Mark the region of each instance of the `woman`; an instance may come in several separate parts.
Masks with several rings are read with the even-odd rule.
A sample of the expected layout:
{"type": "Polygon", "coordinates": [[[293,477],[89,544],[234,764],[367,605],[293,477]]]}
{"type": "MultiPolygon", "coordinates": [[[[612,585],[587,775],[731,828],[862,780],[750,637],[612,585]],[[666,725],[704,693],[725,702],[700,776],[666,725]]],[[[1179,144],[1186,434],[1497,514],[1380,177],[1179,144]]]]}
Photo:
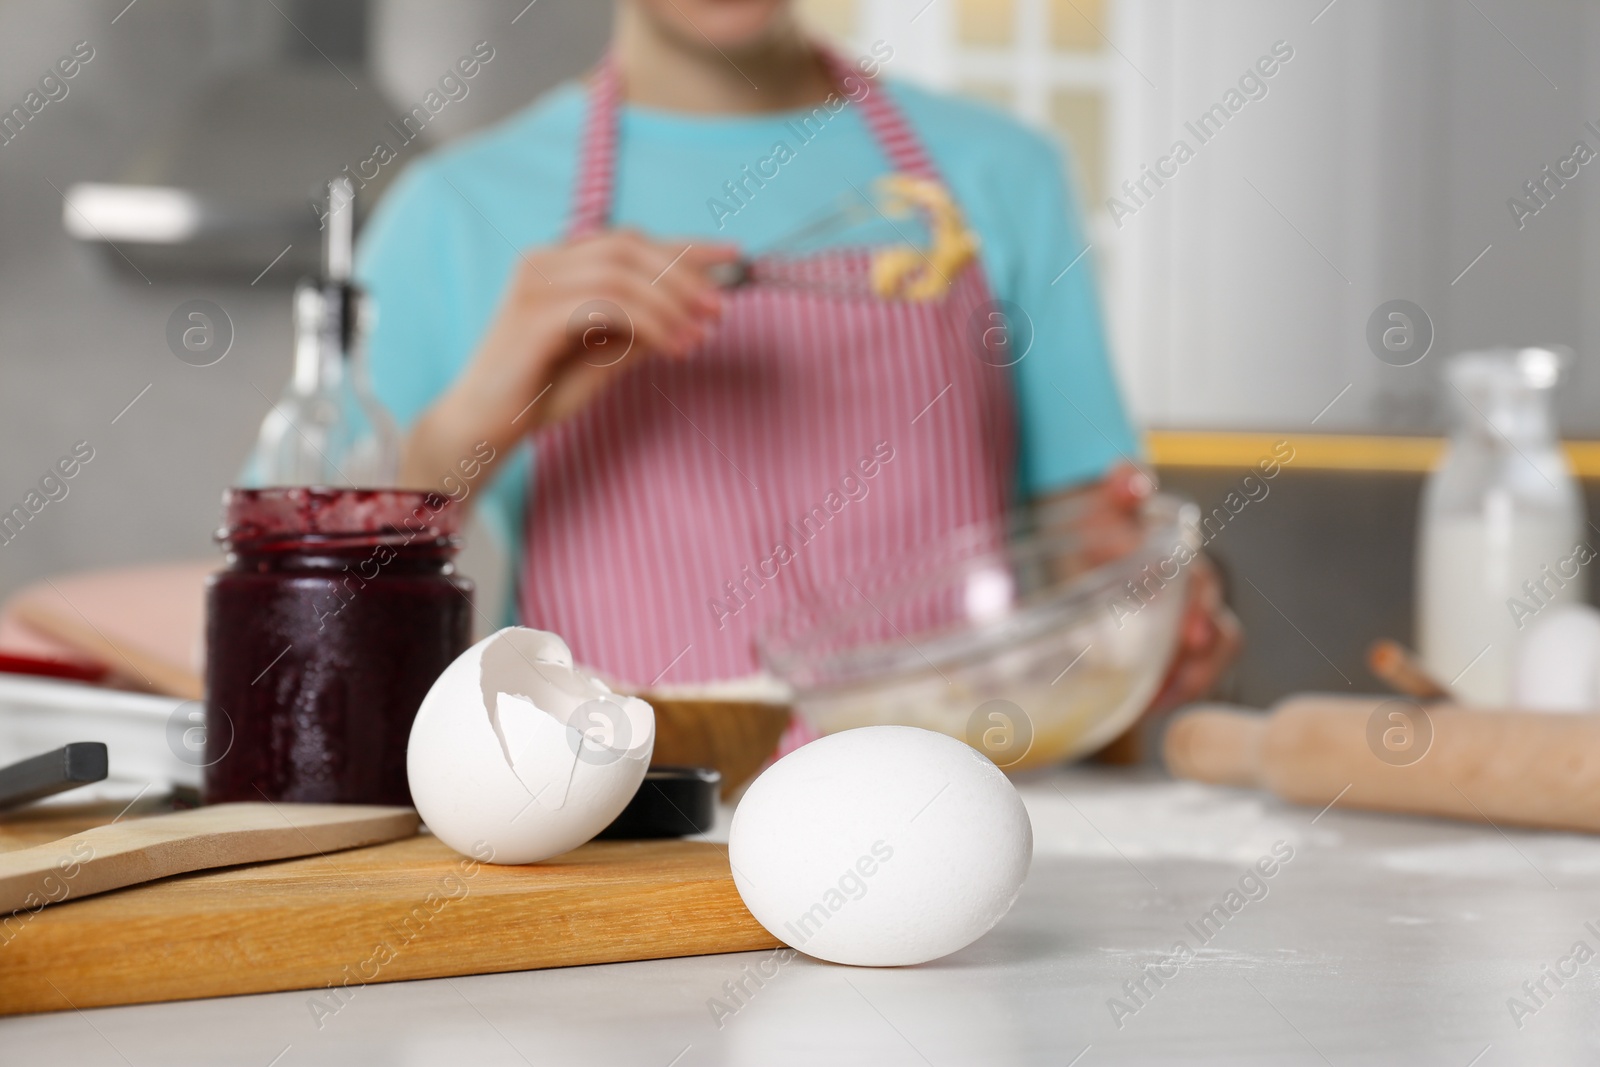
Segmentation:
{"type": "MultiPolygon", "coordinates": [[[[1138,447],[1114,386],[1079,223],[1062,163],[1046,140],[974,103],[883,82],[894,42],[878,42],[867,59],[847,63],[806,39],[785,0],[619,0],[612,51],[584,83],[561,86],[499,126],[411,166],[371,220],[360,268],[382,311],[372,342],[375,387],[409,429],[402,468],[407,484],[435,486],[467,456],[499,456],[496,490],[479,498],[506,532],[522,537],[518,599],[523,622],[562,633],[581,661],[632,685],[705,682],[757,671],[753,640],[762,623],[809,590],[862,572],[954,527],[992,525],[1017,501],[1083,493],[1103,521],[1127,521],[1150,483],[1122,461],[1138,447]],[[982,249],[929,301],[875,299],[865,253],[825,244],[788,264],[798,280],[719,288],[717,274],[855,194],[859,202],[890,171],[940,183],[960,208],[982,249]],[[995,359],[981,339],[994,324],[1032,334],[1023,358],[995,359]]],[[[1178,659],[1159,704],[1201,694],[1233,655],[1238,635],[1204,566],[1178,659]]]]}

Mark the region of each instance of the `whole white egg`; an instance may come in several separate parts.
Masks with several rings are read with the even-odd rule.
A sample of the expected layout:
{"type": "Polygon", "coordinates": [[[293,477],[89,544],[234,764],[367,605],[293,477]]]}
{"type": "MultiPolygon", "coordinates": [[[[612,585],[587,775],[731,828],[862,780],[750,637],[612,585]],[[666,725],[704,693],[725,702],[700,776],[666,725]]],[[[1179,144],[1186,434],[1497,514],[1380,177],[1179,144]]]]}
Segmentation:
{"type": "Polygon", "coordinates": [[[962,949],[992,928],[1011,908],[1027,875],[1032,855],[1032,829],[1025,807],[1011,783],[991,761],[961,741],[932,731],[900,726],[871,726],[832,734],[797,749],[774,764],[749,786],[734,815],[728,841],[733,877],[744,902],[758,922],[781,941],[812,956],[837,963],[886,966],[922,963],[962,949]]]}
{"type": "Polygon", "coordinates": [[[1519,709],[1556,712],[1600,712],[1600,611],[1586,604],[1559,604],[1547,608],[1520,634],[1513,658],[1512,704],[1519,709]]]}
{"type": "Polygon", "coordinates": [[[592,839],[622,811],[642,783],[653,750],[654,718],[650,705],[636,698],[613,694],[607,686],[575,669],[568,646],[555,634],[511,626],[470,647],[441,674],[423,700],[410,734],[407,755],[408,781],[416,809],[430,830],[452,848],[500,864],[532,863],[564,853],[592,839]]]}

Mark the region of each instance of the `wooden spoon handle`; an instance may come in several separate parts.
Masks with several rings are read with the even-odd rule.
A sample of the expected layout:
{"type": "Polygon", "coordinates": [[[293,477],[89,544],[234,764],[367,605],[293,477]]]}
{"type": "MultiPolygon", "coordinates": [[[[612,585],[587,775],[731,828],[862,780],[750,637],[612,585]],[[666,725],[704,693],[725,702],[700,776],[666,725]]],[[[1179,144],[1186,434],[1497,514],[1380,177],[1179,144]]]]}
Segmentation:
{"type": "Polygon", "coordinates": [[[1392,639],[1380,639],[1369,647],[1367,657],[1368,665],[1373,674],[1399,693],[1423,700],[1447,700],[1453,697],[1448,687],[1434,679],[1410,650],[1392,639]]]}
{"type": "Polygon", "coordinates": [[[233,803],[113,823],[41,845],[0,853],[0,916],[187,872],[336,851],[415,835],[420,820],[411,808],[322,804],[233,803]]]}

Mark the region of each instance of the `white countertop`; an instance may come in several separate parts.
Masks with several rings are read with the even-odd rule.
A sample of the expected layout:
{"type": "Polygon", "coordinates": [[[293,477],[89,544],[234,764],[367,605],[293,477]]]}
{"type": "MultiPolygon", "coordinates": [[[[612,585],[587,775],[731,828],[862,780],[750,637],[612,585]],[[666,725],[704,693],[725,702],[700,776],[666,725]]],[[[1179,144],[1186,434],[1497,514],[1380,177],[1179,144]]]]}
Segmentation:
{"type": "Polygon", "coordinates": [[[1322,815],[1248,793],[1077,768],[1023,783],[1037,838],[1033,872],[1014,910],[987,938],[951,957],[920,967],[886,970],[848,968],[797,958],[780,966],[764,952],[366,986],[319,1024],[306,991],[0,1019],[0,1062],[23,1064],[297,1067],[315,1064],[623,1065],[1020,1064],[1086,1067],[1115,1063],[1338,1064],[1417,1062],[1457,1067],[1594,1062],[1600,1058],[1600,958],[1563,964],[1579,940],[1600,953],[1600,840],[1332,810],[1322,815]],[[1183,966],[1160,964],[1139,1003],[1121,989],[1183,940],[1197,953],[1183,966]],[[1226,894],[1281,840],[1294,858],[1229,901],[1226,894]],[[1547,967],[1578,972],[1534,999],[1520,988],[1547,967]],[[1191,928],[1214,904],[1236,908],[1204,942],[1191,928]],[[743,980],[749,993],[734,1001],[725,985],[743,980]],[[1528,1006],[1514,1021],[1509,997],[1528,1006]],[[758,987],[748,973],[772,973],[758,987]]]}

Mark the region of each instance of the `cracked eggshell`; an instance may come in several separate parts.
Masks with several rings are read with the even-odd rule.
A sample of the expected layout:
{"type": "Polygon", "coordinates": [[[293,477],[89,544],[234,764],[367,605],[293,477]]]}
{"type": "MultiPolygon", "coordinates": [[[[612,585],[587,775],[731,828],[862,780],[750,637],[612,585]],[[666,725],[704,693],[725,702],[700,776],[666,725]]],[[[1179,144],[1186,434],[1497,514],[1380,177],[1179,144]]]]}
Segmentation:
{"type": "Polygon", "coordinates": [[[603,683],[575,669],[567,644],[555,634],[519,627],[500,630],[462,653],[437,679],[422,702],[411,731],[407,755],[408,779],[415,807],[433,834],[463,854],[481,855],[486,843],[496,864],[525,864],[557,856],[590,840],[618,816],[642,783],[654,745],[654,713],[644,700],[615,694],[603,683]]]}

